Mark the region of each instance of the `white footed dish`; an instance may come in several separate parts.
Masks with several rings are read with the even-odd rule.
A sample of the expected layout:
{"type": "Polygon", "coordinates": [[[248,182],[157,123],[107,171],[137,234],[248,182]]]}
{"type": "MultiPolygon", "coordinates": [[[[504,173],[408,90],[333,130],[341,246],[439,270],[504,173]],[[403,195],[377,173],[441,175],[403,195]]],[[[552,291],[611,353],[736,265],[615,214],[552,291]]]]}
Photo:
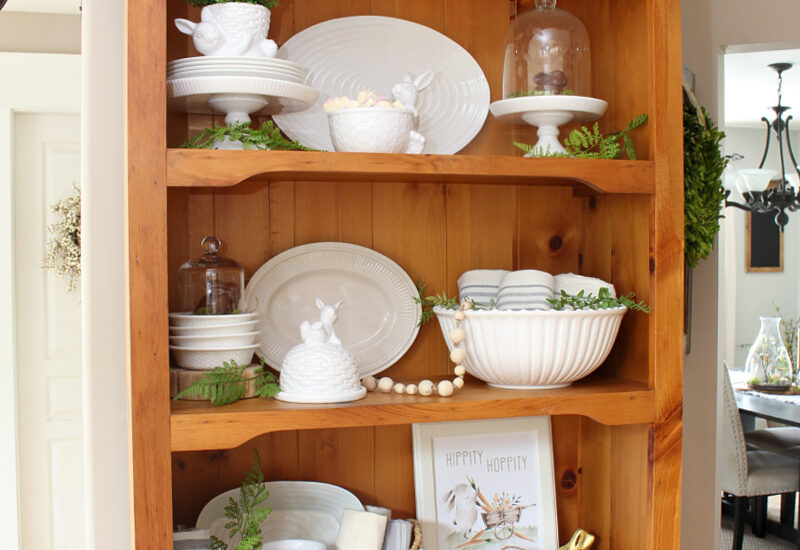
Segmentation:
{"type": "Polygon", "coordinates": [[[222,367],[224,362],[234,361],[239,365],[245,365],[249,364],[257,347],[257,343],[251,345],[212,349],[186,347],[170,345],[169,347],[175,359],[177,366],[184,368],[195,370],[212,370],[216,367],[222,367]]]}
{"type": "Polygon", "coordinates": [[[235,324],[253,321],[257,319],[259,313],[255,312],[236,313],[221,315],[196,315],[189,311],[184,312],[175,312],[169,313],[169,322],[172,328],[179,327],[206,327],[235,324]]]}

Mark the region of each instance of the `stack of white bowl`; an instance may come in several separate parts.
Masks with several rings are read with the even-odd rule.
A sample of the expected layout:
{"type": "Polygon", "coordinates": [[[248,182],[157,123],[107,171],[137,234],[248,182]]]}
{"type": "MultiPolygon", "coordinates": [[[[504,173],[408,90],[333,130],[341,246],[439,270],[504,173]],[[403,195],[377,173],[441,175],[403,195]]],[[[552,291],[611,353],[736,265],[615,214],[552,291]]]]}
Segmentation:
{"type": "Polygon", "coordinates": [[[287,60],[275,58],[240,56],[235,57],[199,56],[179,59],[168,62],[167,69],[167,81],[189,78],[217,78],[224,77],[237,80],[250,78],[269,79],[302,84],[305,79],[307,70],[297,64],[287,60]]]}
{"type": "Polygon", "coordinates": [[[256,342],[259,332],[256,327],[258,323],[257,313],[245,313],[221,315],[195,315],[189,312],[169,313],[170,325],[170,348],[174,362],[179,367],[196,370],[211,370],[216,367],[223,366],[224,362],[234,361],[240,365],[250,365],[255,349],[259,346],[256,342]]]}

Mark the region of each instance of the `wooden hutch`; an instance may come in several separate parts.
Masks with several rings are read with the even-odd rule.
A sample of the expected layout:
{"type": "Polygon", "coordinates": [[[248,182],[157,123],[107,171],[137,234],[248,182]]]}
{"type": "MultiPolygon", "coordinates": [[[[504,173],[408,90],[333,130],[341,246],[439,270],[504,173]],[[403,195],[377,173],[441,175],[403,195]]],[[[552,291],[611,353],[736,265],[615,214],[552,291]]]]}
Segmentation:
{"type": "MultiPolygon", "coordinates": [[[[680,4],[678,0],[558,0],[587,25],[592,42],[592,94],[610,103],[600,127],[611,131],[644,111],[650,120],[634,134],[639,160],[521,159],[511,141],[535,142],[535,129],[496,122],[491,116],[471,144],[455,156],[186,150],[177,146],[215,119],[166,110],[166,61],[194,54],[190,39],[178,33],[171,21],[178,16],[198,20],[200,11],[183,0],[127,0],[127,202],[129,241],[130,397],[133,514],[136,549],[168,550],[174,525],[193,525],[200,509],[214,495],[239,485],[254,446],[261,452],[266,480],[312,480],[335,483],[355,493],[363,502],[389,507],[397,517],[414,517],[411,423],[552,414],[559,532],[562,544],[579,525],[597,535],[597,550],[676,550],[679,546],[681,448],[683,215],[680,4]],[[540,269],[555,273],[576,272],[611,280],[621,292],[633,291],[654,308],[651,314],[627,313],[612,354],[594,375],[565,389],[542,391],[498,390],[473,379],[452,398],[373,394],[353,404],[310,406],[249,399],[223,408],[169,401],[168,309],[176,303],[177,266],[198,254],[200,239],[211,233],[225,242],[225,255],[241,261],[248,277],[269,258],[293,246],[318,241],[342,241],[366,246],[390,257],[432,290],[455,293],[458,274],[471,268],[540,269]]],[[[465,47],[481,65],[496,100],[501,92],[503,36],[513,15],[533,5],[533,0],[284,0],[273,12],[270,36],[281,44],[298,31],[330,18],[369,14],[403,18],[438,30],[465,47]]],[[[445,376],[450,368],[440,331],[433,323],[422,330],[410,351],[386,373],[396,379],[445,376]]]]}

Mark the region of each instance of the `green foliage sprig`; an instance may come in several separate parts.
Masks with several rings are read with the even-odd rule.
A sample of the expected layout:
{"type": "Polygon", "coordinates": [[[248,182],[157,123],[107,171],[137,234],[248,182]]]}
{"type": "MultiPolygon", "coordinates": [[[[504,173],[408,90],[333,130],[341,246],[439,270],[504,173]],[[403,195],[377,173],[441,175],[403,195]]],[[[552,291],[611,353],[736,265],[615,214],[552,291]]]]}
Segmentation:
{"type": "Polygon", "coordinates": [[[279,5],[279,0],[186,0],[193,6],[198,7],[202,7],[215,4],[234,2],[246,3],[260,5],[264,6],[268,9],[272,9],[278,5],[279,5]]]}
{"type": "Polygon", "coordinates": [[[216,367],[211,371],[203,375],[189,386],[177,394],[173,399],[176,400],[187,397],[200,396],[211,401],[213,406],[221,406],[233,403],[246,396],[247,384],[251,381],[254,385],[256,396],[262,398],[272,398],[280,391],[275,376],[266,370],[263,358],[260,366],[254,369],[252,376],[246,376],[245,371],[249,365],[239,365],[234,361],[224,362],[222,367],[216,367]]]}
{"type": "MultiPolygon", "coordinates": [[[[413,297],[414,301],[421,305],[422,311],[418,322],[418,326],[422,326],[435,317],[433,308],[438,306],[448,309],[458,309],[460,305],[458,298],[454,296],[449,298],[444,291],[440,294],[427,296],[424,295],[427,288],[425,284],[418,280],[416,284],[418,295],[413,297]]],[[[494,308],[494,299],[487,304],[470,299],[467,302],[471,305],[473,310],[488,310],[494,308]]]]}
{"type": "Polygon", "coordinates": [[[720,142],[726,136],[715,125],[705,109],[700,106],[689,88],[684,85],[683,117],[684,129],[684,182],[685,262],[690,267],[695,267],[699,260],[706,258],[712,251],[716,235],[720,228],[719,219],[723,216],[721,209],[725,194],[721,178],[727,162],[720,150],[720,142]]]}
{"type": "Polygon", "coordinates": [[[180,146],[184,148],[212,149],[215,142],[227,138],[232,141],[241,141],[245,149],[270,150],[301,150],[308,151],[312,150],[302,145],[297,141],[291,141],[284,137],[271,120],[264,123],[260,129],[252,129],[249,123],[236,123],[223,126],[216,125],[212,128],[208,128],[180,146]]]}
{"type": "Polygon", "coordinates": [[[567,158],[598,159],[617,159],[624,152],[630,160],[637,160],[633,141],[629,134],[633,130],[645,123],[647,119],[647,114],[642,113],[628,122],[625,128],[606,135],[600,132],[598,122],[594,123],[591,129],[583,126],[579,129],[572,130],[564,141],[565,153],[559,153],[547,151],[542,151],[531,145],[515,142],[514,145],[526,154],[530,154],[534,157],[567,158]]]}
{"type": "Polygon", "coordinates": [[[589,309],[597,310],[600,309],[611,309],[623,306],[631,310],[640,311],[647,314],[651,313],[651,308],[643,301],[636,302],[635,292],[632,292],[627,295],[617,297],[613,297],[610,293],[609,289],[604,287],[599,289],[597,298],[590,293],[585,295],[583,289],[576,295],[571,295],[562,290],[560,297],[547,300],[555,310],[563,310],[567,305],[576,310],[589,309]]]}
{"type": "MultiPolygon", "coordinates": [[[[271,508],[267,508],[262,505],[269,496],[263,476],[260,457],[256,449],[253,449],[253,464],[250,469],[245,475],[245,479],[241,486],[240,493],[238,500],[231,497],[228,504],[225,508],[225,517],[231,520],[225,523],[225,528],[229,530],[229,536],[231,540],[237,535],[241,538],[234,550],[251,550],[260,549],[263,541],[261,524],[271,512],[271,508]]],[[[211,550],[227,550],[229,545],[212,535],[211,540],[211,550]]]]}
{"type": "Polygon", "coordinates": [[[73,194],[53,204],[50,209],[60,219],[47,227],[49,235],[44,259],[42,265],[42,269],[52,269],[60,276],[69,277],[68,291],[72,292],[76,287],[81,275],[81,192],[77,185],[73,183],[73,194]]]}

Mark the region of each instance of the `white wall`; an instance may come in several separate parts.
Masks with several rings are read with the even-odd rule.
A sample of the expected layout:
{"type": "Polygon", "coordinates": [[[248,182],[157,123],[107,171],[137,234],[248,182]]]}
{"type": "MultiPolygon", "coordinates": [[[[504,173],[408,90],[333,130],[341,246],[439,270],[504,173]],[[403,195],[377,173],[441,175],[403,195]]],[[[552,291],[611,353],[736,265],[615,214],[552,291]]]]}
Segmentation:
{"type": "Polygon", "coordinates": [[[86,530],[87,550],[123,549],[131,547],[129,492],[127,390],[126,269],[125,212],[124,127],[124,65],[123,0],[103,0],[84,2],[83,41],[82,125],[83,157],[83,271],[82,284],[83,308],[83,386],[85,419],[84,423],[87,521],[86,530]]]}
{"type": "MultiPolygon", "coordinates": [[[[728,208],[724,213],[733,220],[732,232],[725,235],[733,241],[734,255],[725,259],[733,268],[728,276],[735,277],[736,297],[736,312],[733,318],[734,353],[733,364],[743,367],[748,350],[760,327],[759,316],[776,316],[775,306],[779,306],[783,317],[788,319],[798,317],[800,262],[800,215],[789,213],[790,220],[784,231],[784,272],[763,272],[745,273],[745,227],[746,213],[738,209],[728,208]]],[[[724,144],[726,153],[742,153],[746,158],[736,163],[736,168],[756,167],[760,161],[765,141],[765,129],[727,127],[724,144]]],[[[774,169],[779,166],[776,144],[773,138],[765,167],[774,169]]],[[[793,131],[791,138],[795,145],[800,145],[800,132],[793,131]]]]}
{"type": "MultiPolygon", "coordinates": [[[[715,254],[701,263],[696,270],[693,307],[695,312],[692,337],[693,351],[684,361],[684,452],[681,545],[686,550],[719,548],[719,503],[720,489],[719,472],[707,458],[712,452],[708,447],[714,433],[718,434],[720,371],[722,353],[728,344],[723,336],[728,332],[723,324],[717,341],[717,324],[713,319],[700,324],[697,315],[718,311],[718,319],[726,320],[731,314],[727,305],[734,295],[735,287],[726,287],[724,279],[714,281],[719,266],[724,266],[734,245],[721,234],[715,254]]],[[[682,0],[683,62],[696,73],[696,92],[701,103],[706,106],[715,120],[721,121],[722,73],[722,51],[727,46],[743,44],[761,44],[773,42],[797,42],[800,38],[797,23],[800,18],[800,3],[796,0],[772,0],[767,3],[755,3],[750,0],[682,0]]]]}

